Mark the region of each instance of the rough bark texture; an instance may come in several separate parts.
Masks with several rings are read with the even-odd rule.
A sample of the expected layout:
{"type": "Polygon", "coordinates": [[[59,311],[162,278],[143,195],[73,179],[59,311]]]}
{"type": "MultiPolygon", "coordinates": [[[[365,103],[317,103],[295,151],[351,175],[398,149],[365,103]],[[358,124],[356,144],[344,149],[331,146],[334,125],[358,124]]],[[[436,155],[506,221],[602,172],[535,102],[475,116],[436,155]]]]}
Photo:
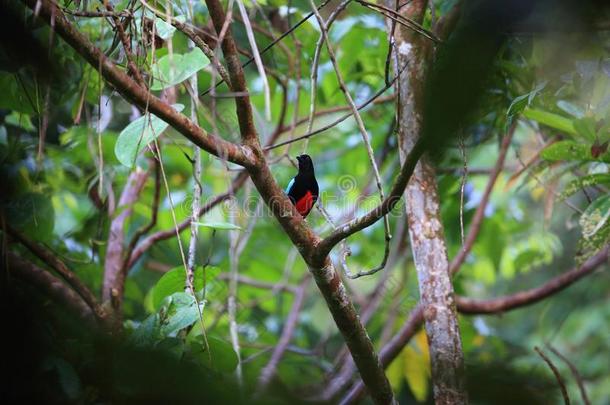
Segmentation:
{"type": "MultiPolygon", "coordinates": [[[[424,156],[418,163],[405,191],[405,208],[408,219],[411,247],[418,278],[420,297],[430,352],[433,390],[436,404],[460,404],[468,402],[464,386],[464,362],[459,329],[443,228],[440,218],[440,208],[435,171],[430,161],[424,156]]],[[[426,39],[401,27],[396,27],[395,34],[397,55],[395,69],[409,62],[406,74],[399,82],[399,147],[401,162],[405,160],[418,141],[421,130],[423,101],[423,92],[428,46],[426,39]]],[[[401,12],[407,17],[416,21],[421,21],[427,5],[426,1],[412,1],[401,12]]]]}

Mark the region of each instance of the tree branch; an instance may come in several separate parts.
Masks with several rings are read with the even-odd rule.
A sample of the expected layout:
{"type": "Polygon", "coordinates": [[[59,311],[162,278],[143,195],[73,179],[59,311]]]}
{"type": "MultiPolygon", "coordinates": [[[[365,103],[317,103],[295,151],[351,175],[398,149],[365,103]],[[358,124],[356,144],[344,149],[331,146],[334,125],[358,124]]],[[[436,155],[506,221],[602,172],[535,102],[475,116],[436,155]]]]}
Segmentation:
{"type": "MultiPolygon", "coordinates": [[[[500,298],[485,300],[475,300],[458,296],[455,297],[458,311],[463,314],[470,315],[493,315],[534,304],[567,288],[574,283],[587,275],[591,274],[598,267],[607,262],[610,248],[607,246],[579,267],[573,269],[551,280],[539,287],[500,298]]],[[[423,309],[419,304],[411,312],[408,319],[398,333],[380,351],[380,361],[385,369],[397,356],[417,331],[423,322],[423,309]]],[[[361,381],[356,383],[347,395],[343,398],[342,403],[352,403],[361,397],[364,392],[364,386],[361,381]]]]}
{"type": "Polygon", "coordinates": [[[240,165],[247,167],[252,165],[253,157],[250,150],[246,147],[232,143],[207,133],[184,115],[179,113],[171,106],[140,86],[136,82],[120,69],[100,50],[96,47],[79,31],[70,23],[62,10],[49,0],[22,0],[25,4],[33,10],[38,11],[38,15],[48,23],[53,22],[53,29],[95,69],[100,69],[100,73],[106,81],[128,100],[137,106],[152,113],[162,119],[195,144],[213,155],[223,158],[240,165]]]}
{"type": "Polygon", "coordinates": [[[552,362],[538,347],[534,347],[534,349],[538,354],[545,362],[551,370],[556,379],[563,397],[565,405],[570,405],[570,401],[565,384],[561,375],[556,367],[552,362]]]}
{"type": "Polygon", "coordinates": [[[305,293],[311,279],[310,275],[306,274],[300,284],[296,291],[292,305],[280,338],[274,349],[271,357],[269,361],[261,371],[258,381],[257,391],[260,393],[264,392],[274,376],[278,365],[289,345],[297,325],[298,317],[305,299],[305,293]]]}
{"type": "Polygon", "coordinates": [[[317,248],[316,256],[319,257],[329,254],[331,249],[342,240],[367,227],[373,224],[392,210],[400,200],[418,161],[425,151],[424,146],[424,142],[418,141],[405,160],[397,177],[390,191],[384,200],[376,207],[359,218],[339,227],[320,242],[317,248]]]}
{"type": "MultiPolygon", "coordinates": [[[[232,92],[243,93],[243,95],[235,97],[236,111],[242,138],[246,144],[251,143],[257,140],[257,133],[254,124],[252,110],[248,93],[244,71],[240,62],[237,47],[233,38],[230,27],[225,32],[221,45],[222,49],[227,65],[227,69],[231,83],[232,92]]],[[[219,0],[206,0],[206,4],[212,21],[217,33],[220,37],[226,17],[223,7],[219,0]]]]}
{"type": "Polygon", "coordinates": [[[95,324],[94,313],[86,302],[73,290],[56,277],[32,263],[24,260],[11,252],[6,252],[6,257],[8,261],[9,271],[11,273],[46,293],[51,299],[64,306],[91,325],[95,324]]]}
{"type": "Polygon", "coordinates": [[[107,314],[99,304],[95,296],[83,282],[54,254],[50,251],[36,243],[28,239],[21,233],[9,226],[5,228],[10,235],[42,261],[53,269],[67,282],[89,307],[98,320],[103,322],[107,314]]]}
{"type": "Polygon", "coordinates": [[[104,264],[104,272],[102,293],[102,297],[104,304],[109,303],[111,304],[117,318],[120,319],[120,312],[122,303],[126,271],[123,271],[125,262],[124,253],[125,225],[133,210],[133,204],[137,201],[147,179],[148,173],[137,167],[130,175],[122,192],[117,206],[118,214],[111,222],[109,232],[105,259],[104,264]]]}
{"type": "MultiPolygon", "coordinates": [[[[58,8],[47,0],[22,0],[32,9],[40,8],[40,14],[47,21],[55,17],[54,29],[79,53],[93,66],[101,65],[101,73],[105,80],[116,87],[126,97],[137,106],[146,107],[200,147],[213,154],[244,166],[263,199],[307,263],[336,323],[346,342],[359,371],[377,403],[390,403],[393,399],[391,388],[367,334],[343,285],[328,256],[319,256],[317,246],[320,240],[299,214],[294,206],[276,182],[267,164],[254,127],[243,71],[240,66],[236,48],[229,31],[222,42],[228,71],[234,91],[245,96],[236,97],[237,112],[242,139],[246,145],[237,145],[207,134],[184,115],[177,113],[173,108],[147,92],[113,64],[78,31],[58,8]]],[[[218,0],[207,0],[208,6],[217,32],[221,32],[224,22],[224,11],[218,0]]],[[[373,218],[372,223],[379,218],[373,218]]]]}
{"type": "Polygon", "coordinates": [[[496,314],[535,303],[564,289],[585,276],[591,273],[608,259],[608,254],[609,248],[605,247],[602,251],[592,257],[584,263],[581,267],[575,268],[551,280],[539,287],[502,297],[486,300],[477,300],[464,297],[456,296],[456,301],[458,309],[461,313],[468,314],[496,314]]]}

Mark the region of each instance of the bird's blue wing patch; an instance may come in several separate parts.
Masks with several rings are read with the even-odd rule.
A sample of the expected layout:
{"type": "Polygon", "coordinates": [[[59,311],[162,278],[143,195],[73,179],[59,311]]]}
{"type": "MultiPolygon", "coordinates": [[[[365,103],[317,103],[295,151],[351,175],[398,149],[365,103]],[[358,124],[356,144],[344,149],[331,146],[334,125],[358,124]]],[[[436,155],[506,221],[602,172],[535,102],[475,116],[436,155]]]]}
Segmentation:
{"type": "Polygon", "coordinates": [[[289,194],[291,189],[294,184],[295,180],[295,178],[293,178],[289,183],[285,190],[285,193],[288,194],[289,194]]]}

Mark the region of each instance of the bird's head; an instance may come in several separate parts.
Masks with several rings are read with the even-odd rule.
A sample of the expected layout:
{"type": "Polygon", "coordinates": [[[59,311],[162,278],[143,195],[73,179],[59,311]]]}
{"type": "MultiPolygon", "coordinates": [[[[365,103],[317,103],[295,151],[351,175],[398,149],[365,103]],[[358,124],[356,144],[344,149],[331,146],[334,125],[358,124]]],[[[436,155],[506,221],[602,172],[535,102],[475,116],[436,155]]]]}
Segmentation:
{"type": "Polygon", "coordinates": [[[304,154],[296,157],[299,167],[299,172],[306,173],[313,173],[314,171],[313,163],[311,157],[308,155],[304,154]]]}

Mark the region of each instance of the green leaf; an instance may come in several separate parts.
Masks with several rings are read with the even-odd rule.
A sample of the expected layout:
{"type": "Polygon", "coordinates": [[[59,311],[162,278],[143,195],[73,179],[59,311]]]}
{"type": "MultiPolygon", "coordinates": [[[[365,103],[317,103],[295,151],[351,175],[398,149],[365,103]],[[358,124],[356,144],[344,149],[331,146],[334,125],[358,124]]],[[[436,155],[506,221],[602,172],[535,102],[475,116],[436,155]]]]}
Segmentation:
{"type": "Polygon", "coordinates": [[[610,153],[606,152],[595,159],[591,154],[591,147],[585,144],[577,143],[573,141],[562,141],[551,144],[541,152],[541,157],[546,160],[551,161],[599,161],[610,162],[610,153]]]}
{"type": "Polygon", "coordinates": [[[166,55],[160,58],[152,67],[152,71],[154,75],[154,80],[150,90],[162,90],[180,83],[186,80],[191,76],[208,65],[210,63],[208,59],[199,48],[195,48],[190,52],[186,54],[176,54],[166,55]]]}
{"type": "Polygon", "coordinates": [[[160,336],[160,322],[159,315],[155,313],[146,318],[133,332],[129,337],[128,341],[136,346],[152,347],[159,338],[160,336]]]}
{"type": "Polygon", "coordinates": [[[170,39],[172,37],[176,30],[176,28],[172,26],[172,25],[157,17],[155,19],[155,23],[156,35],[160,37],[161,39],[166,40],[170,39]]]}
{"type": "Polygon", "coordinates": [[[610,174],[602,173],[593,174],[580,177],[568,183],[562,192],[559,196],[557,196],[558,201],[562,201],[574,194],[587,187],[590,187],[599,184],[610,184],[610,174]]]}
{"type": "Polygon", "coordinates": [[[191,343],[191,354],[195,360],[204,365],[220,372],[230,373],[237,367],[238,359],[236,354],[229,343],[215,336],[208,336],[207,340],[210,352],[208,354],[203,338],[203,336],[199,335],[191,343]]]}
{"type": "Polygon", "coordinates": [[[182,292],[178,292],[171,295],[165,316],[162,320],[161,327],[161,333],[163,337],[177,332],[195,323],[199,318],[199,310],[197,307],[197,302],[192,295],[182,292]]]}
{"type": "MultiPolygon", "coordinates": [[[[151,301],[152,307],[156,312],[160,309],[166,297],[168,297],[175,293],[184,291],[186,283],[186,273],[184,267],[180,266],[169,271],[162,276],[153,288],[151,292],[151,301]]],[[[203,288],[203,268],[200,266],[196,268],[194,276],[194,287],[197,292],[203,288]]],[[[210,271],[217,268],[214,267],[206,269],[206,273],[207,281],[210,282],[210,274],[215,275],[216,272],[210,271]]]]}
{"type": "Polygon", "coordinates": [[[160,309],[165,298],[177,292],[184,291],[186,283],[186,273],[183,267],[177,267],[166,273],[162,276],[152,290],[151,299],[153,308],[156,311],[160,309]]]}
{"type": "Polygon", "coordinates": [[[9,224],[24,234],[29,238],[35,240],[47,240],[52,236],[55,220],[55,215],[51,200],[48,196],[38,193],[26,193],[15,199],[10,201],[5,207],[6,218],[9,224]]]}
{"type": "Polygon", "coordinates": [[[592,238],[599,230],[603,228],[610,218],[610,195],[606,195],[596,199],[596,200],[592,202],[582,214],[579,222],[582,228],[583,238],[592,238]]]}
{"type": "Polygon", "coordinates": [[[591,117],[584,117],[586,118],[577,119],[573,121],[573,125],[578,134],[587,140],[593,142],[596,140],[596,124],[595,120],[591,117]]]}
{"type": "Polygon", "coordinates": [[[36,110],[34,103],[39,100],[32,100],[33,89],[29,88],[24,82],[18,79],[18,75],[2,71],[0,71],[0,89],[2,89],[2,97],[0,97],[0,108],[12,110],[23,113],[30,114],[35,114],[36,110]]]}
{"type": "MultiPolygon", "coordinates": [[[[118,160],[124,165],[128,167],[132,167],[138,154],[151,142],[159,136],[170,125],[158,117],[148,113],[135,120],[122,130],[115,145],[115,154],[118,160]]],[[[173,107],[178,112],[182,111],[184,107],[182,104],[174,104],[173,107]]]]}
{"type": "Polygon", "coordinates": [[[195,224],[199,226],[204,227],[220,230],[241,230],[242,228],[238,226],[231,223],[225,222],[195,222],[195,224]]]}
{"type": "Polygon", "coordinates": [[[527,118],[533,120],[541,124],[563,132],[572,135],[576,135],[576,131],[573,124],[572,120],[556,114],[540,110],[529,108],[524,108],[523,115],[527,118]]]}
{"type": "Polygon", "coordinates": [[[530,92],[520,96],[516,97],[511,104],[508,109],[507,114],[510,117],[522,112],[527,107],[531,104],[536,95],[542,91],[546,87],[547,81],[540,83],[530,92]]]}
{"type": "Polygon", "coordinates": [[[36,128],[32,124],[30,116],[27,114],[21,113],[14,111],[5,118],[5,123],[21,128],[29,132],[33,132],[36,128]]]}

